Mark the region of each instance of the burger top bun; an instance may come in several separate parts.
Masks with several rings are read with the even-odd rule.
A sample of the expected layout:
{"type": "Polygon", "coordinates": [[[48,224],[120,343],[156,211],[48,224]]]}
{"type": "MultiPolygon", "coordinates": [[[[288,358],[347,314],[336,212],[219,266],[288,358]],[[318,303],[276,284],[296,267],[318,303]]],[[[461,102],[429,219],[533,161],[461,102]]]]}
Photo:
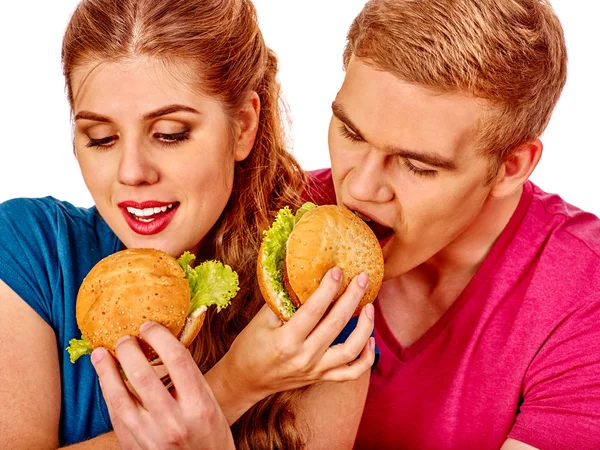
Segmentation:
{"type": "Polygon", "coordinates": [[[365,222],[343,206],[325,205],[306,212],[294,227],[287,242],[286,263],[288,282],[300,303],[304,303],[317,288],[326,272],[334,266],[340,267],[343,275],[341,288],[335,297],[335,300],[344,292],[351,280],[362,272],[367,272],[369,276],[369,284],[362,300],[357,308],[358,312],[365,304],[373,302],[377,295],[383,279],[384,265],[382,250],[375,235],[365,222]]]}
{"type": "MultiPolygon", "coordinates": [[[[182,334],[190,306],[190,287],[182,269],[175,258],[162,251],[153,249],[127,249],[104,258],[84,278],[77,297],[76,310],[76,319],[81,332],[92,348],[103,346],[114,355],[116,342],[123,336],[127,335],[139,337],[139,328],[143,322],[152,321],[162,324],[174,335],[178,337],[182,334]]],[[[204,313],[194,323],[192,328],[197,330],[189,340],[191,330],[185,329],[190,343],[203,323],[204,313]]],[[[152,359],[156,356],[151,348],[140,339],[141,346],[148,359],[152,359]]]]}
{"type": "Polygon", "coordinates": [[[257,263],[257,272],[260,290],[266,302],[277,316],[284,322],[290,319],[294,309],[305,302],[317,288],[326,272],[335,266],[342,270],[342,285],[335,299],[343,293],[352,279],[363,271],[369,274],[369,284],[365,294],[356,312],[364,305],[373,301],[377,295],[382,282],[384,270],[383,254],[376,236],[366,223],[345,207],[332,205],[314,207],[303,213],[297,221],[288,209],[288,217],[278,225],[276,220],[262,242],[257,263]],[[285,239],[285,255],[267,252],[268,246],[277,247],[266,241],[270,239],[285,239]],[[268,257],[278,260],[281,255],[281,266],[277,266],[278,273],[268,270],[268,257]],[[278,280],[279,287],[273,280],[275,276],[278,280]],[[285,292],[279,290],[282,284],[285,288],[285,292]],[[285,230],[290,230],[288,235],[285,230]]]}

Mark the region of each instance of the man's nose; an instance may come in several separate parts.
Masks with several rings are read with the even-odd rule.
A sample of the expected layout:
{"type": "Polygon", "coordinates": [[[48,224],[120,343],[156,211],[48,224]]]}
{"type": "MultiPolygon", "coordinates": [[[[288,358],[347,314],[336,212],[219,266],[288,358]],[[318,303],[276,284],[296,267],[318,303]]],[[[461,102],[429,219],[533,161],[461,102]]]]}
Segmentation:
{"type": "Polygon", "coordinates": [[[348,193],[356,200],[362,202],[370,202],[381,203],[389,201],[393,198],[394,193],[392,188],[387,181],[388,177],[386,170],[386,155],[373,151],[369,151],[365,156],[360,163],[353,168],[349,175],[347,187],[348,193]]]}

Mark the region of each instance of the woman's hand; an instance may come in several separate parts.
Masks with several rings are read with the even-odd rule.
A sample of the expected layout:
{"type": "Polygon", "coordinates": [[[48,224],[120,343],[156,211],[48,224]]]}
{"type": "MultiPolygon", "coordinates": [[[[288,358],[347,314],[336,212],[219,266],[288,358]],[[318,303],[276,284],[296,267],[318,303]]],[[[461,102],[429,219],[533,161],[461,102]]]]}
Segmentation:
{"type": "Polygon", "coordinates": [[[374,328],[373,305],[369,304],[362,308],[357,326],[343,344],[331,345],[350,319],[365,292],[369,277],[364,273],[353,279],[344,293],[328,311],[330,305],[340,286],[341,271],[335,267],[325,275],[319,287],[284,325],[266,304],[236,339],[228,352],[206,376],[231,424],[253,404],[273,393],[297,388],[322,381],[344,381],[355,380],[371,368],[374,361],[374,340],[370,337],[374,328]]]}
{"type": "Polygon", "coordinates": [[[174,387],[172,392],[168,391],[142,352],[136,339],[129,337],[122,338],[117,344],[116,353],[129,382],[138,396],[132,395],[121,376],[116,362],[104,348],[96,349],[92,354],[92,362],[98,374],[103,394],[107,404],[113,426],[122,448],[129,449],[235,449],[228,423],[210,388],[187,349],[165,328],[148,321],[141,328],[141,336],[157,352],[170,374],[174,387]]]}

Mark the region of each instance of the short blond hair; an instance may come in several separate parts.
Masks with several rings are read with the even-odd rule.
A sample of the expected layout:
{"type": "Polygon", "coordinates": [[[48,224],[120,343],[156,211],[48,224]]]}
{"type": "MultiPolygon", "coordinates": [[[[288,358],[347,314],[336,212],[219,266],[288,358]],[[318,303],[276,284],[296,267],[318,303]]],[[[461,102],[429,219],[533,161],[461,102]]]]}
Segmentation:
{"type": "Polygon", "coordinates": [[[489,107],[479,126],[477,142],[480,150],[491,156],[493,161],[503,161],[519,146],[540,136],[546,127],[566,81],[567,54],[562,27],[549,2],[545,0],[370,0],[351,25],[344,54],[345,68],[352,55],[407,82],[417,84],[437,92],[457,92],[483,99],[489,107]]]}

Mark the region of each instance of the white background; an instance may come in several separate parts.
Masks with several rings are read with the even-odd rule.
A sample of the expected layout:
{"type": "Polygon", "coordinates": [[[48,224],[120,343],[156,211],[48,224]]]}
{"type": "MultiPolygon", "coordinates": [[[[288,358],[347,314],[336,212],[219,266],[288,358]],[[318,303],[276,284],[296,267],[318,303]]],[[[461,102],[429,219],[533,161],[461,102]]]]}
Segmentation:
{"type": "MultiPolygon", "coordinates": [[[[53,196],[83,206],[90,206],[92,201],[82,181],[72,150],[69,116],[60,64],[61,39],[65,26],[77,0],[6,2],[0,18],[0,124],[0,201],[19,196],[53,196]]],[[[280,78],[293,120],[294,152],[304,168],[311,169],[329,166],[326,136],[331,103],[343,79],[342,54],[347,28],[365,0],[255,0],[262,29],[267,43],[279,54],[281,65],[280,78]]],[[[552,0],[553,5],[564,26],[569,54],[569,79],[550,125],[543,137],[545,148],[543,158],[531,179],[547,191],[560,193],[566,200],[600,216],[600,143],[598,131],[600,127],[600,21],[600,2],[593,0],[552,0]]]]}

